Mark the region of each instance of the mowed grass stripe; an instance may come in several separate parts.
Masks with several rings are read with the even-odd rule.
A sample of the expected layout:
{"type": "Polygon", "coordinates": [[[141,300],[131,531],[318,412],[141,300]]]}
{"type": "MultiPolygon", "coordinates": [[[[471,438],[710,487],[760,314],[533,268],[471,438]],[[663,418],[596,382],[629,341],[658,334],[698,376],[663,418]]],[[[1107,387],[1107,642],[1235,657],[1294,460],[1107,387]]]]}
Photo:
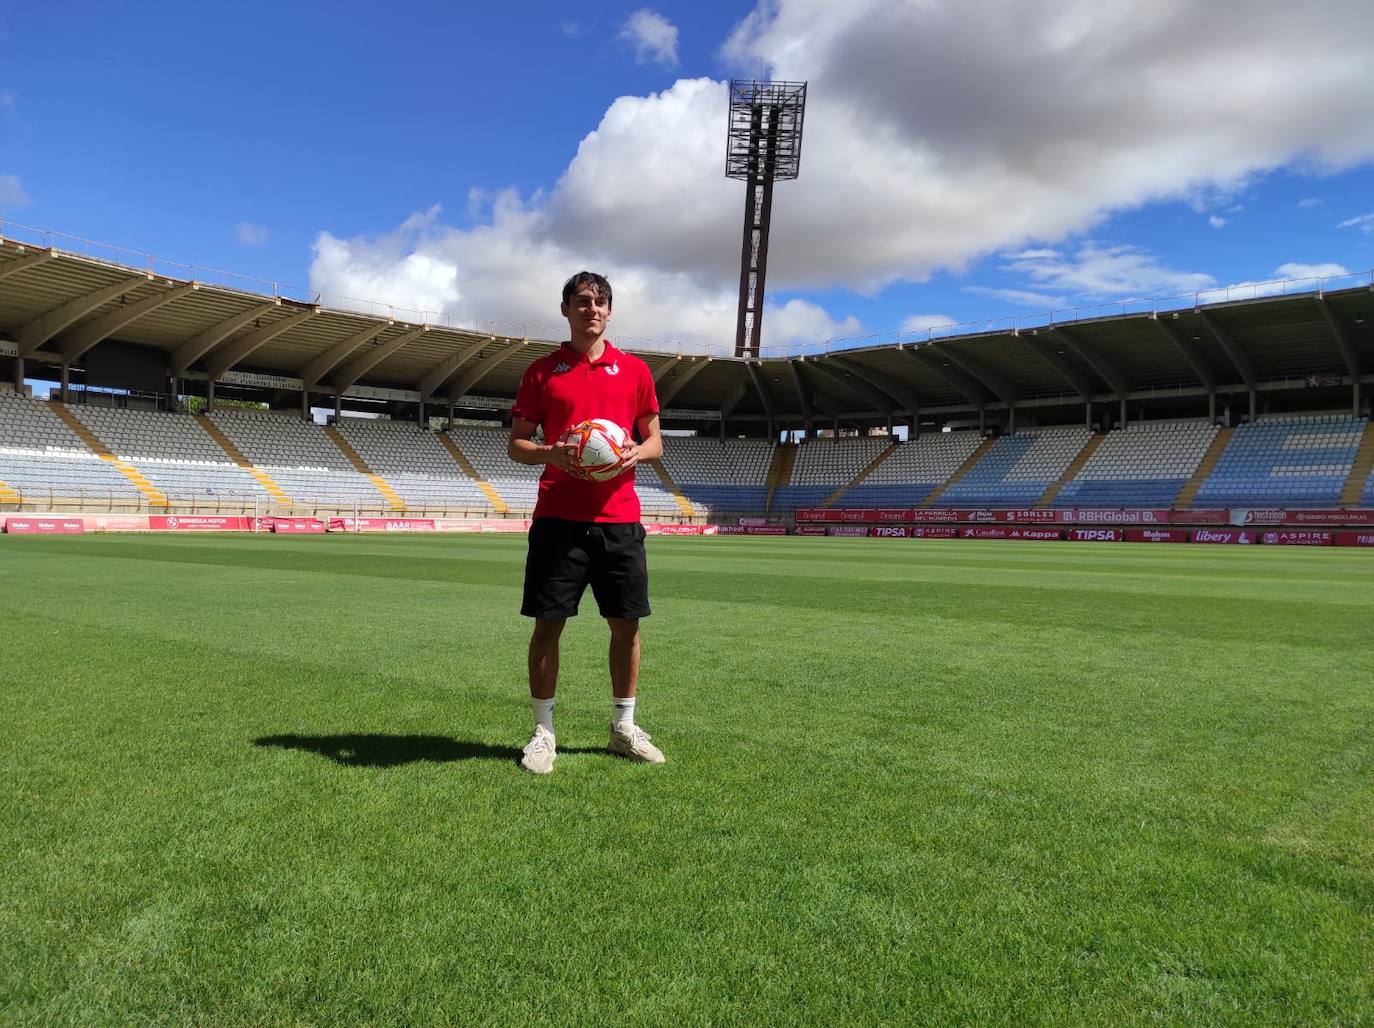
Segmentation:
{"type": "MultiPolygon", "coordinates": [[[[671,757],[665,768],[632,767],[605,755],[604,627],[591,617],[569,627],[559,708],[560,767],[547,781],[516,774],[512,759],[527,730],[522,667],[527,624],[515,615],[523,540],[518,539],[416,540],[142,540],[151,559],[90,560],[107,540],[30,540],[0,549],[5,668],[19,669],[0,697],[12,733],[0,769],[15,788],[0,800],[6,881],[18,884],[0,910],[0,1012],[13,1021],[393,1022],[894,1021],[1158,1022],[1357,1021],[1369,1012],[1374,962],[1369,810],[1374,808],[1366,603],[1312,605],[1286,589],[1283,562],[1252,550],[1255,607],[1141,591],[1049,587],[1052,553],[1025,567],[1011,544],[762,540],[791,573],[771,576],[749,540],[653,540],[657,615],[646,624],[644,721],[671,757]],[[864,565],[795,574],[822,547],[842,542],[850,554],[893,554],[911,579],[873,582],[864,565]],[[953,553],[1001,581],[959,588],[921,580],[921,551],[953,553]],[[342,575],[269,560],[290,552],[334,557],[342,575]],[[201,546],[215,550],[215,564],[167,562],[201,546]],[[397,574],[350,574],[395,554],[397,574]],[[406,577],[411,564],[446,568],[449,578],[406,577]]],[[[1178,547],[1176,563],[1169,576],[1188,576],[1193,553],[1178,547]]]]}

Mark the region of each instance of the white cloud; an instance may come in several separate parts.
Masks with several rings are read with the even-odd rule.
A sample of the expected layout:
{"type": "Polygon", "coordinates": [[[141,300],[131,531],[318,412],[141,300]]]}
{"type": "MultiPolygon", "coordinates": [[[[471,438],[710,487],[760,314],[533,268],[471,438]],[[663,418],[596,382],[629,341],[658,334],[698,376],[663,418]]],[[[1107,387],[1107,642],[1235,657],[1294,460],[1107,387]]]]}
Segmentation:
{"type": "Polygon", "coordinates": [[[955,320],[947,316],[939,314],[920,314],[909,316],[903,320],[900,330],[903,333],[913,334],[927,332],[932,329],[948,327],[956,324],[955,320]]]}
{"type": "Polygon", "coordinates": [[[670,67],[676,67],[678,63],[677,47],[678,29],[673,23],[652,9],[643,8],[631,13],[620,31],[620,39],[632,47],[637,61],[642,64],[655,63],[670,67]]]}
{"type": "Polygon", "coordinates": [[[1072,259],[1053,251],[1031,257],[1019,256],[1004,267],[1008,270],[1024,275],[1035,284],[1054,288],[1077,296],[1097,298],[1186,293],[1213,286],[1215,282],[1211,275],[1176,270],[1161,266],[1156,256],[1129,246],[1104,246],[1089,241],[1081,246],[1072,259]]]}
{"type": "Polygon", "coordinates": [[[15,94],[9,90],[0,90],[0,110],[8,114],[13,114],[17,112],[17,99],[15,94]]]}
{"type": "Polygon", "coordinates": [[[564,35],[568,37],[575,37],[579,36],[582,30],[581,24],[575,20],[564,21],[561,25],[561,30],[564,35]]]}
{"type": "Polygon", "coordinates": [[[1300,209],[1311,209],[1320,206],[1323,202],[1321,199],[1313,197],[1306,197],[1298,201],[1297,206],[1300,209]]]}
{"type": "Polygon", "coordinates": [[[1277,278],[1290,280],[1299,279],[1326,278],[1344,277],[1351,273],[1341,264],[1332,262],[1311,264],[1307,263],[1289,262],[1280,266],[1274,271],[1277,278]]]}
{"type": "MultiPolygon", "coordinates": [[[[810,81],[801,177],[776,190],[768,284],[790,292],[813,287],[874,292],[892,283],[924,281],[934,270],[960,271],[988,253],[1019,252],[1028,289],[1001,290],[1041,309],[1062,305],[1063,295],[1183,292],[1212,285],[1209,276],[1168,268],[1138,251],[1097,247],[1097,255],[1048,256],[1049,244],[1089,232],[1109,214],[1167,198],[1224,213],[1247,184],[1278,167],[1330,171],[1374,157],[1374,67],[1365,50],[1374,26],[1374,6],[1360,0],[1332,0],[1333,10],[1294,33],[1287,0],[1250,0],[1241,20],[1226,5],[1160,0],[1100,4],[989,0],[980,4],[926,0],[768,0],[741,21],[723,51],[741,72],[755,75],[761,58],[774,77],[810,81]]],[[[583,140],[556,185],[532,197],[505,196],[465,229],[435,225],[401,239],[320,237],[312,279],[317,288],[437,305],[440,310],[520,323],[558,319],[549,299],[570,271],[588,265],[616,275],[618,325],[642,336],[732,343],[742,187],[722,177],[726,83],[683,79],[658,94],[619,97],[583,140]]],[[[765,319],[765,346],[777,320],[765,319]]]]}
{"type": "Polygon", "coordinates": [[[0,174],[0,206],[7,207],[21,207],[27,205],[32,198],[24,191],[19,176],[10,174],[0,174]]]}
{"type": "Polygon", "coordinates": [[[1214,214],[1209,216],[1208,221],[1209,225],[1215,228],[1221,228],[1228,224],[1228,219],[1214,214]]]}
{"type": "Polygon", "coordinates": [[[967,286],[964,291],[978,295],[1040,310],[1049,310],[1066,306],[1068,302],[1066,297],[1024,290],[975,286],[967,286]]]}
{"type": "Polygon", "coordinates": [[[1374,234],[1374,212],[1354,217],[1339,223],[1338,228],[1356,227],[1360,228],[1363,232],[1370,234],[1374,234]]]}
{"type": "Polygon", "coordinates": [[[255,247],[264,246],[269,240],[270,234],[267,228],[247,221],[238,223],[235,227],[235,237],[241,245],[255,247]]]}

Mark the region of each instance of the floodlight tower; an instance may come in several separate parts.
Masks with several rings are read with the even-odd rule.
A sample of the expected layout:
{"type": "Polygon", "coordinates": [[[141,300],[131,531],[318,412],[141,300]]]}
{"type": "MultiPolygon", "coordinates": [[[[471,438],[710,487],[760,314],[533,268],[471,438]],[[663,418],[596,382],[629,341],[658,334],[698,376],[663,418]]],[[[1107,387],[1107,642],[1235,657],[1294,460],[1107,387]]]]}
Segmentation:
{"type": "Polygon", "coordinates": [[[727,144],[726,177],[746,181],[746,188],[735,356],[759,356],[773,187],[775,181],[798,178],[807,83],[803,82],[769,82],[754,80],[731,80],[727,144]]]}

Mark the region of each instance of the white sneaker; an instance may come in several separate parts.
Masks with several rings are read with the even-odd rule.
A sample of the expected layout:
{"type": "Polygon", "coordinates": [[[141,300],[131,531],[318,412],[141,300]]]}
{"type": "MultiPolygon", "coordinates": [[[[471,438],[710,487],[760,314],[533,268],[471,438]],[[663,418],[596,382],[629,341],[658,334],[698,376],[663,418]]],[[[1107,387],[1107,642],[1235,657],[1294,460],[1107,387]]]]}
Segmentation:
{"type": "Polygon", "coordinates": [[[555,736],[541,725],[536,725],[531,739],[523,750],[520,766],[527,771],[539,774],[547,774],[552,772],[556,756],[555,736]]]}
{"type": "Polygon", "coordinates": [[[663,764],[666,758],[663,753],[651,743],[649,734],[637,725],[631,724],[624,730],[618,730],[612,723],[608,749],[611,753],[623,756],[633,760],[655,764],[663,764]]]}

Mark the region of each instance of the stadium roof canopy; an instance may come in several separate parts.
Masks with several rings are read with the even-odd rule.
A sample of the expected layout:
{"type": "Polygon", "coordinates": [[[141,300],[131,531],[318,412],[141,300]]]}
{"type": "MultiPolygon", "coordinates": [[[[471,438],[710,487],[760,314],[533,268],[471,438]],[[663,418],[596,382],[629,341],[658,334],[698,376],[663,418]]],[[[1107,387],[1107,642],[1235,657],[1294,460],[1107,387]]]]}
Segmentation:
{"type": "MultiPolygon", "coordinates": [[[[988,331],[757,359],[632,348],[653,370],[668,423],[714,420],[786,427],[833,420],[867,425],[922,416],[1003,418],[1009,409],[1042,421],[1073,419],[1086,404],[1157,403],[1203,398],[1288,394],[1286,407],[1360,407],[1359,384],[1374,381],[1374,283],[1330,290],[1310,281],[1283,295],[1061,320],[988,331]]],[[[332,308],[277,295],[197,281],[11,239],[0,239],[0,360],[16,365],[16,376],[41,377],[40,367],[68,372],[95,386],[110,361],[156,362],[162,393],[177,379],[180,392],[201,392],[207,382],[278,397],[307,388],[315,399],[333,395],[483,408],[507,406],[529,361],[556,349],[556,342],[429,324],[332,308]]]]}

